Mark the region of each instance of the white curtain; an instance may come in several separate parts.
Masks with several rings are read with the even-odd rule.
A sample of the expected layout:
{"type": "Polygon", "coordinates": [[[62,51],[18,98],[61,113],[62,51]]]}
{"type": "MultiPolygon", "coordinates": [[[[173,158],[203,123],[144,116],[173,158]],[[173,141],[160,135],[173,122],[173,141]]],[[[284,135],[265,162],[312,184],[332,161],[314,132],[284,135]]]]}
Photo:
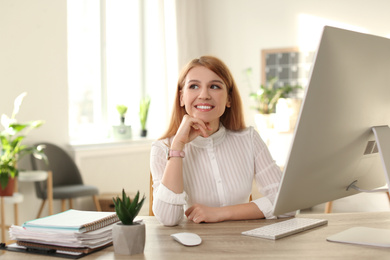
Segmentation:
{"type": "Polygon", "coordinates": [[[145,90],[144,94],[151,97],[151,102],[149,115],[147,125],[148,135],[153,138],[160,137],[166,127],[169,119],[169,115],[171,100],[169,96],[169,90],[174,88],[174,83],[173,78],[177,76],[177,54],[175,14],[175,0],[143,0],[144,22],[143,31],[144,47],[143,51],[144,71],[143,79],[145,90]]]}
{"type": "Polygon", "coordinates": [[[186,63],[195,58],[197,58],[203,55],[208,55],[207,50],[207,38],[204,32],[205,22],[203,7],[203,0],[176,0],[177,25],[178,45],[178,62],[179,68],[183,67],[186,63]]]}
{"type": "Polygon", "coordinates": [[[144,52],[144,85],[146,90],[145,94],[151,96],[151,104],[149,117],[147,126],[150,137],[159,137],[165,130],[168,124],[173,103],[177,82],[178,74],[181,68],[190,60],[204,54],[203,52],[205,43],[202,31],[203,23],[201,8],[203,1],[195,0],[144,0],[144,52]]]}

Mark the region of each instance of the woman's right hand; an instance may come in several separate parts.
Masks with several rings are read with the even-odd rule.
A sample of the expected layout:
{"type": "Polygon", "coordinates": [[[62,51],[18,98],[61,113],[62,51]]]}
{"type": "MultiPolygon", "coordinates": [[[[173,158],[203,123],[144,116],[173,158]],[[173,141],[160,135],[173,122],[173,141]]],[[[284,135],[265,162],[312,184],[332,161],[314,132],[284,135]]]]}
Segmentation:
{"type": "Polygon", "coordinates": [[[171,149],[174,150],[183,150],[185,144],[189,143],[190,142],[200,135],[204,137],[208,137],[208,133],[207,132],[213,130],[209,128],[209,124],[202,121],[202,120],[192,117],[188,114],[184,116],[182,121],[176,134],[171,144],[171,149]]]}
{"type": "MultiPolygon", "coordinates": [[[[192,117],[188,115],[185,115],[174,138],[173,139],[170,148],[171,150],[182,151],[185,145],[195,139],[197,136],[202,135],[206,138],[208,136],[207,131],[211,131],[208,124],[199,119],[192,117]]],[[[182,164],[184,160],[178,159],[168,161],[163,175],[162,182],[167,188],[177,194],[182,193],[184,189],[183,184],[183,173],[182,175],[183,168],[182,164]]]]}

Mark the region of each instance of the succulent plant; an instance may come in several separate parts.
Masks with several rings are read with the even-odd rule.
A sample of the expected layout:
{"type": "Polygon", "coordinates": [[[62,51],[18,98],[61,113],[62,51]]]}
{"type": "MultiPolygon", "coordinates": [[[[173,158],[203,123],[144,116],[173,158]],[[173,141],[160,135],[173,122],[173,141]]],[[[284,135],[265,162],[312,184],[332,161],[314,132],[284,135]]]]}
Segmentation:
{"type": "Polygon", "coordinates": [[[113,200],[115,207],[116,213],[121,222],[125,225],[133,225],[134,218],[137,216],[143,205],[145,199],[144,195],[140,201],[139,198],[139,190],[132,201],[129,196],[127,196],[124,189],[122,191],[122,200],[118,195],[115,199],[114,197],[113,200]]]}

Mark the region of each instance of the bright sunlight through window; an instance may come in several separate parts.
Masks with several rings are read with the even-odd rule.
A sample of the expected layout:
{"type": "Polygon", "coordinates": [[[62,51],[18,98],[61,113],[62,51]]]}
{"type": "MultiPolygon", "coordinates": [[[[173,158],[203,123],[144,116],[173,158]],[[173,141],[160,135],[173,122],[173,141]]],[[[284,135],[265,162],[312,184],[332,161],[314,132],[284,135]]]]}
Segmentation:
{"type": "Polygon", "coordinates": [[[68,0],[68,55],[69,111],[69,132],[71,141],[84,140],[100,140],[109,138],[112,125],[120,125],[120,119],[115,105],[122,104],[128,107],[126,115],[126,124],[137,128],[139,124],[138,115],[139,101],[143,94],[142,73],[141,22],[139,1],[117,0],[113,1],[79,0],[68,0]]]}

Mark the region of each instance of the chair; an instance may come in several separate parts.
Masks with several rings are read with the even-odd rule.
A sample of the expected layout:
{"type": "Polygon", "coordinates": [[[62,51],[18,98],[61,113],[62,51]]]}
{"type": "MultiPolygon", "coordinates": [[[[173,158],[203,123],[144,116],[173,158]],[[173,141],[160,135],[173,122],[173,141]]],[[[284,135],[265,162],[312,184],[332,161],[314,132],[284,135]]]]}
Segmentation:
{"type": "MultiPolygon", "coordinates": [[[[73,207],[72,199],[87,196],[92,196],[97,211],[101,211],[100,205],[97,196],[99,192],[96,186],[84,185],[81,175],[77,166],[71,157],[61,148],[55,144],[42,142],[35,146],[41,145],[45,147],[43,151],[47,157],[48,163],[43,160],[39,160],[32,155],[30,156],[32,168],[35,170],[44,170],[52,172],[53,194],[53,199],[56,200],[60,199],[62,202],[62,211],[65,211],[66,200],[69,200],[69,208],[73,207]]],[[[36,194],[38,198],[42,199],[42,203],[37,216],[39,219],[47,199],[47,195],[46,182],[35,182],[36,194]]]]}
{"type": "Polygon", "coordinates": [[[150,185],[149,202],[149,216],[154,216],[153,209],[152,210],[153,206],[153,180],[151,172],[150,173],[150,185]]]}

